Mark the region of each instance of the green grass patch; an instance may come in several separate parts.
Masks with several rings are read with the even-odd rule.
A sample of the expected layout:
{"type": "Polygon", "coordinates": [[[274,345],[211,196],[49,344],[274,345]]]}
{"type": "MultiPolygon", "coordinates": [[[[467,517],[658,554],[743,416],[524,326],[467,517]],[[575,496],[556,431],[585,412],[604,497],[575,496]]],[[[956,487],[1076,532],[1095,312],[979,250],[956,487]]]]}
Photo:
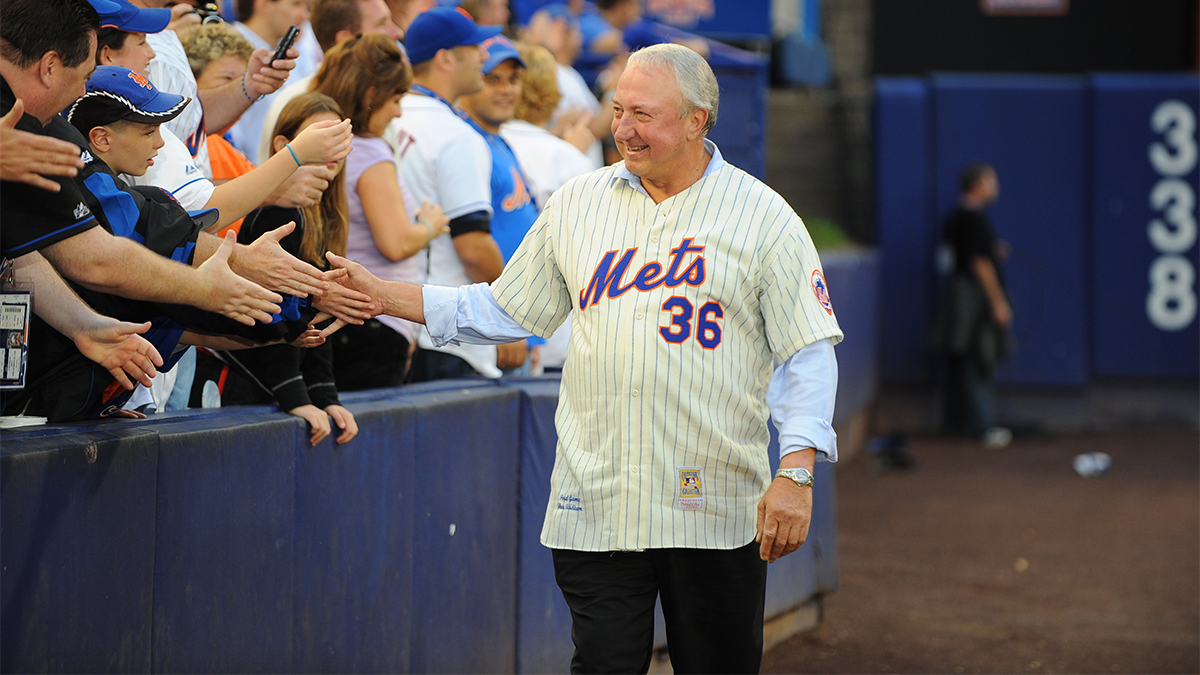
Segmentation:
{"type": "Polygon", "coordinates": [[[804,220],[805,225],[815,245],[818,250],[851,247],[855,243],[836,222],[830,219],[814,218],[804,220]]]}

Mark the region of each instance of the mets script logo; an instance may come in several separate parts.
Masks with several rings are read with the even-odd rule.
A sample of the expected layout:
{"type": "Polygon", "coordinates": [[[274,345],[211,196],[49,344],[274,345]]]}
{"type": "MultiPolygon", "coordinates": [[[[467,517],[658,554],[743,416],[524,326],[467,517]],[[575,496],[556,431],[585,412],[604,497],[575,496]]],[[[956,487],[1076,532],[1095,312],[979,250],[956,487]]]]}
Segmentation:
{"type": "Polygon", "coordinates": [[[199,126],[193,134],[185,140],[185,144],[192,157],[196,157],[198,155],[201,143],[206,140],[206,129],[203,117],[202,116],[199,126]]]}
{"type": "Polygon", "coordinates": [[[511,212],[521,208],[530,203],[531,198],[527,187],[519,172],[515,167],[510,167],[511,176],[513,183],[513,191],[503,199],[501,206],[504,211],[511,212]]]}
{"type": "Polygon", "coordinates": [[[833,313],[830,297],[826,282],[820,270],[814,270],[811,276],[811,284],[813,292],[820,304],[828,314],[832,315],[833,313]]]}
{"type": "Polygon", "coordinates": [[[131,71],[127,74],[129,78],[135,81],[140,87],[148,89],[152,88],[148,80],[142,76],[138,73],[131,71]]]}
{"type": "Polygon", "coordinates": [[[640,268],[629,283],[623,285],[622,281],[637,251],[637,247],[626,249],[618,260],[616,251],[607,251],[597,266],[586,289],[579,293],[579,310],[583,311],[590,305],[596,305],[603,297],[616,298],[633,289],[646,293],[659,287],[674,288],[684,284],[695,287],[700,285],[706,278],[705,259],[702,255],[705,246],[693,245],[693,238],[684,238],[678,246],[670,251],[671,257],[664,274],[664,265],[656,261],[648,262],[640,268]],[[691,254],[697,254],[685,268],[684,265],[691,254]]]}
{"type": "Polygon", "coordinates": [[[688,28],[694,27],[701,19],[711,19],[714,15],[714,4],[712,0],[648,0],[646,7],[647,13],[656,17],[665,22],[679,27],[688,28]]]}

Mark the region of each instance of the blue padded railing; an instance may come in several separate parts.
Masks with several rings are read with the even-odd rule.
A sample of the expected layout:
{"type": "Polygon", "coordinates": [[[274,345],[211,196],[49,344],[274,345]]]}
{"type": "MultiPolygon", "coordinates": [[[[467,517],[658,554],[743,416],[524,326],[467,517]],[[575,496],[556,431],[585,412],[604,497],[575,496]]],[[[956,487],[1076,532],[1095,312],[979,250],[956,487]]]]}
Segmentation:
{"type": "MultiPolygon", "coordinates": [[[[569,612],[554,583],[550,552],[538,543],[557,438],[553,423],[559,387],[555,379],[449,381],[346,394],[342,402],[356,415],[360,435],[342,447],[327,439],[313,449],[303,421],[262,405],[158,415],[146,420],[48,426],[0,433],[0,672],[563,672],[571,655],[569,612]]],[[[866,253],[830,257],[824,269],[848,339],[838,351],[843,370],[837,419],[847,419],[868,402],[874,388],[874,362],[877,259],[866,253]]],[[[767,613],[773,616],[838,587],[833,466],[818,464],[814,522],[805,547],[770,567],[767,613]]]]}

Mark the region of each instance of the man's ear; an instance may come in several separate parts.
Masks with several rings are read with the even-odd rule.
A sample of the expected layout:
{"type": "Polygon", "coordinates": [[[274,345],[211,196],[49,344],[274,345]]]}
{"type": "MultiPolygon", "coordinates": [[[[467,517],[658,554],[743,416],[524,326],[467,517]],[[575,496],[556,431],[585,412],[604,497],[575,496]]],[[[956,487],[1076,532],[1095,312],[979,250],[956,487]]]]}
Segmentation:
{"type": "Polygon", "coordinates": [[[693,141],[703,136],[703,131],[708,121],[709,115],[709,111],[702,108],[695,108],[688,116],[688,129],[687,138],[693,141]]]}
{"type": "Polygon", "coordinates": [[[452,72],[456,64],[456,57],[451,49],[442,49],[437,52],[433,59],[435,68],[442,71],[448,72],[452,72]]]}
{"type": "Polygon", "coordinates": [[[355,34],[351,31],[343,29],[336,32],[335,37],[334,44],[337,44],[347,39],[355,37],[355,34]]]}
{"type": "Polygon", "coordinates": [[[57,51],[52,50],[44,53],[38,64],[38,76],[43,86],[48,89],[53,88],[54,82],[54,78],[59,75],[62,68],[62,61],[57,51]]]}
{"type": "Polygon", "coordinates": [[[105,45],[100,47],[97,53],[97,63],[100,65],[115,65],[112,53],[113,50],[107,45],[105,45]]]}
{"type": "Polygon", "coordinates": [[[95,151],[99,153],[106,153],[110,151],[112,145],[110,131],[107,127],[97,126],[91,129],[88,133],[88,139],[90,144],[95,151]]]}

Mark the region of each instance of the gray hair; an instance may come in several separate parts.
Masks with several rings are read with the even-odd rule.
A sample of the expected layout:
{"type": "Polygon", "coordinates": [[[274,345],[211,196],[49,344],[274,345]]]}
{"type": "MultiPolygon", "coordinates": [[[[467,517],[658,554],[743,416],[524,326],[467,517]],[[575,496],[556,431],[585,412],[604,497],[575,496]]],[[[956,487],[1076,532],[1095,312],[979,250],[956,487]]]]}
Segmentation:
{"type": "Polygon", "coordinates": [[[637,67],[643,70],[668,69],[674,73],[677,84],[687,108],[681,108],[680,113],[681,117],[697,109],[705,109],[708,113],[708,120],[701,133],[706,136],[716,123],[719,100],[719,89],[714,73],[705,59],[692,50],[681,45],[666,43],[646,47],[635,52],[628,58],[628,66],[637,67]]]}

